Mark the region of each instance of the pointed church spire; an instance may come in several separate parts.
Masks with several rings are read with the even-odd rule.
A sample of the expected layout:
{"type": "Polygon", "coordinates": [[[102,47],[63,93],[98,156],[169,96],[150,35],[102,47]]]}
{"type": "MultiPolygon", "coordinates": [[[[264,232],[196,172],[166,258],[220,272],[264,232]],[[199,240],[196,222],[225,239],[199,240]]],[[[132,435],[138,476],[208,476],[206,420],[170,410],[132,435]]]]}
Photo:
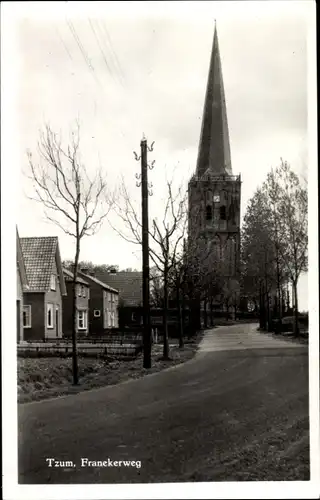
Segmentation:
{"type": "Polygon", "coordinates": [[[198,152],[197,167],[196,174],[200,177],[205,173],[210,173],[214,175],[232,174],[231,159],[227,115],[223,82],[217,32],[215,20],[214,36],[209,71],[206,93],[202,122],[202,126],[198,152]]]}

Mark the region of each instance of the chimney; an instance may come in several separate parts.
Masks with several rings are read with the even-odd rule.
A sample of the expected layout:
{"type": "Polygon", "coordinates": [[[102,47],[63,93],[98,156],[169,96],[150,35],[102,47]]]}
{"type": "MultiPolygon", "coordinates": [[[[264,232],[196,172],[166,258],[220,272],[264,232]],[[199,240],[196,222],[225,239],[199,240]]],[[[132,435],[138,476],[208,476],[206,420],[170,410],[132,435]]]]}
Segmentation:
{"type": "Polygon", "coordinates": [[[113,275],[117,274],[117,270],[114,268],[110,268],[109,273],[109,274],[113,275]]]}

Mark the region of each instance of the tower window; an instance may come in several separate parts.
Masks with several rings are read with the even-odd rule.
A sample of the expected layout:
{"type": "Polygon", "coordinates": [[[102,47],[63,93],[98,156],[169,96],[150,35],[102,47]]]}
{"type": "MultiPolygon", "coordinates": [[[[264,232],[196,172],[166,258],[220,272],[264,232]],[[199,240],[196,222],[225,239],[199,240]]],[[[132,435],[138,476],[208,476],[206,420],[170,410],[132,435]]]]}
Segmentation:
{"type": "Polygon", "coordinates": [[[226,220],[226,208],[225,206],[221,206],[220,209],[220,219],[222,220],[226,220]]]}
{"type": "Polygon", "coordinates": [[[212,209],[211,205],[207,205],[206,208],[206,219],[207,221],[212,220],[212,209]]]}
{"type": "Polygon", "coordinates": [[[229,209],[229,220],[233,221],[232,222],[232,224],[235,224],[235,212],[234,205],[232,202],[229,209]]]}
{"type": "Polygon", "coordinates": [[[212,191],[210,190],[208,190],[206,194],[206,201],[208,205],[211,204],[212,204],[212,191]]]}

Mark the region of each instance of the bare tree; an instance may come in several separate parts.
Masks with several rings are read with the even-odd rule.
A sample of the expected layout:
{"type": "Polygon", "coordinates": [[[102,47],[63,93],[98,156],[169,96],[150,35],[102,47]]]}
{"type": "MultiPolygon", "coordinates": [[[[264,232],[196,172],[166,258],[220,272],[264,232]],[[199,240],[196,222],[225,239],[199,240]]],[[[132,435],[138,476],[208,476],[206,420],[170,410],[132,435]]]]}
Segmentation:
{"type": "Polygon", "coordinates": [[[293,288],[294,308],[295,313],[294,328],[295,334],[299,335],[298,318],[298,296],[297,289],[299,277],[303,271],[307,271],[308,265],[308,259],[307,255],[308,245],[308,199],[306,187],[302,185],[298,175],[293,172],[289,164],[281,159],[281,164],[275,170],[271,170],[264,185],[270,204],[272,204],[273,216],[274,240],[278,239],[277,248],[282,259],[293,288]]]}
{"type": "Polygon", "coordinates": [[[307,271],[307,251],[308,243],[307,226],[308,212],[306,187],[302,186],[299,178],[291,169],[289,164],[281,160],[280,166],[270,171],[261,189],[258,190],[250,201],[244,219],[242,234],[242,252],[244,280],[255,288],[259,287],[260,301],[260,326],[263,328],[270,318],[270,292],[277,289],[277,315],[281,318],[280,312],[282,305],[286,300],[286,293],[284,289],[289,280],[292,284],[295,309],[294,331],[298,336],[298,302],[297,285],[301,272],[307,271]]]}
{"type": "Polygon", "coordinates": [[[221,291],[221,281],[223,277],[222,259],[219,255],[217,247],[211,237],[204,234],[201,230],[203,215],[201,208],[196,208],[189,215],[189,229],[188,242],[185,249],[184,268],[186,294],[188,298],[189,306],[189,329],[193,334],[201,328],[201,308],[203,312],[204,325],[207,326],[207,313],[208,305],[210,308],[210,323],[213,324],[213,304],[214,300],[221,291]],[[196,228],[193,232],[190,227],[196,228]]]}
{"type": "Polygon", "coordinates": [[[272,216],[267,197],[261,189],[257,189],[253,196],[249,201],[244,218],[242,230],[242,270],[245,287],[245,291],[253,298],[259,302],[260,320],[260,327],[263,328],[270,324],[270,293],[276,284],[276,252],[272,237],[274,233],[272,223],[272,216]]]}
{"type": "Polygon", "coordinates": [[[158,270],[159,269],[155,266],[154,266],[150,268],[150,305],[157,308],[162,306],[163,298],[163,282],[162,277],[158,270]]]}
{"type": "Polygon", "coordinates": [[[41,204],[47,220],[59,227],[63,232],[75,239],[76,248],[73,266],[73,328],[72,333],[73,355],[73,383],[78,385],[77,336],[77,318],[76,285],[79,261],[81,240],[86,236],[92,236],[99,230],[113,203],[113,196],[110,192],[108,184],[101,170],[97,170],[93,178],[89,177],[86,167],[82,162],[79,148],[80,144],[79,124],[77,123],[67,147],[63,147],[61,138],[53,131],[49,125],[45,125],[44,130],[40,132],[40,138],[38,142],[38,161],[34,161],[32,153],[27,152],[31,174],[27,176],[33,181],[33,196],[28,197],[41,204]]]}
{"type": "MultiPolygon", "coordinates": [[[[190,311],[190,306],[196,298],[201,298],[204,304],[205,317],[206,319],[206,303],[209,297],[214,295],[214,287],[213,287],[215,272],[215,268],[213,264],[212,251],[209,245],[206,249],[202,249],[201,241],[195,237],[191,242],[191,238],[188,243],[184,239],[183,249],[172,256],[172,263],[170,275],[170,283],[177,303],[179,334],[179,346],[181,349],[184,345],[184,321],[186,310],[186,305],[188,300],[190,311]]],[[[190,313],[189,316],[189,333],[192,328],[190,330],[190,313]]],[[[195,328],[192,333],[193,333],[200,328],[195,328]]]]}
{"type": "Polygon", "coordinates": [[[185,299],[186,271],[185,249],[184,247],[182,252],[176,252],[176,254],[172,256],[171,264],[170,283],[171,284],[175,294],[177,309],[178,317],[179,343],[179,347],[182,348],[184,347],[184,333],[185,299]]]}
{"type": "MultiPolygon", "coordinates": [[[[157,218],[153,218],[149,231],[150,240],[149,255],[161,278],[163,285],[163,359],[169,359],[168,324],[168,303],[169,281],[170,272],[182,242],[185,233],[187,222],[186,193],[181,185],[174,193],[173,185],[173,181],[167,181],[167,192],[163,215],[160,223],[157,218]]],[[[120,236],[130,243],[138,244],[142,244],[142,225],[140,216],[127,190],[124,180],[121,181],[119,201],[115,203],[115,212],[121,220],[126,230],[123,232],[112,226],[120,236]]]]}

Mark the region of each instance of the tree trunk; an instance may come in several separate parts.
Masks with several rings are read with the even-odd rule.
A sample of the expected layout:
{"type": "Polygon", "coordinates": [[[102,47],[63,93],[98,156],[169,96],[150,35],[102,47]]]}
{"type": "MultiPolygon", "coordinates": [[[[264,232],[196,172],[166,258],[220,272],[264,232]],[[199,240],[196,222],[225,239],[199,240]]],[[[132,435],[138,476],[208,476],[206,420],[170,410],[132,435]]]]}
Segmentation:
{"type": "Polygon", "coordinates": [[[211,296],[210,299],[210,324],[212,328],[214,326],[213,321],[213,300],[211,296]]]}
{"type": "Polygon", "coordinates": [[[206,329],[208,325],[207,322],[207,301],[205,297],[203,301],[204,313],[204,328],[206,329]]]}
{"type": "Polygon", "coordinates": [[[267,314],[266,313],[267,319],[267,330],[268,332],[271,331],[271,322],[270,305],[270,300],[269,293],[267,290],[266,294],[267,314]]]}
{"type": "Polygon", "coordinates": [[[178,284],[176,292],[177,296],[178,318],[179,338],[179,348],[183,348],[184,346],[184,336],[183,317],[183,313],[181,301],[180,287],[178,284]]]}
{"type": "Polygon", "coordinates": [[[282,287],[282,293],[281,291],[282,295],[282,318],[285,314],[286,308],[286,304],[285,289],[286,288],[282,287]]]}
{"type": "Polygon", "coordinates": [[[229,299],[226,303],[226,319],[228,322],[229,318],[229,299]]]}
{"type": "Polygon", "coordinates": [[[294,334],[297,338],[299,335],[299,330],[298,313],[299,315],[298,308],[298,300],[297,285],[297,281],[294,281],[293,284],[294,302],[295,305],[294,310],[294,334]]]}
{"type": "Polygon", "coordinates": [[[264,285],[265,284],[261,283],[260,288],[260,327],[261,329],[265,329],[266,327],[266,311],[265,296],[264,285]]]}
{"type": "Polygon", "coordinates": [[[187,323],[186,318],[187,313],[186,312],[186,299],[184,293],[185,292],[182,292],[181,301],[181,309],[182,321],[183,333],[185,336],[186,332],[186,323],[188,326],[187,328],[189,328],[189,317],[188,318],[188,323],[187,323]]]}
{"type": "Polygon", "coordinates": [[[286,294],[287,306],[287,313],[289,313],[290,307],[290,297],[289,286],[289,282],[287,282],[286,294]]]}
{"type": "Polygon", "coordinates": [[[165,266],[164,275],[164,294],[163,315],[163,359],[168,360],[169,358],[169,351],[168,330],[168,271],[167,266],[165,266]]]}
{"type": "Polygon", "coordinates": [[[277,311],[278,319],[281,320],[282,318],[281,290],[280,279],[280,273],[279,254],[277,246],[276,248],[276,259],[277,279],[277,311]]]}
{"type": "Polygon", "coordinates": [[[76,291],[77,281],[78,266],[79,262],[80,246],[80,241],[77,236],[76,246],[76,250],[74,266],[73,273],[73,284],[72,291],[73,295],[72,300],[73,305],[72,316],[73,320],[72,339],[72,357],[73,379],[73,385],[78,385],[78,367],[77,344],[77,334],[78,328],[77,319],[78,321],[77,314],[77,295],[76,291]]]}
{"type": "Polygon", "coordinates": [[[190,316],[189,320],[190,326],[190,336],[194,335],[195,333],[201,329],[200,310],[200,304],[199,299],[200,298],[196,297],[191,299],[190,304],[190,316]]]}

